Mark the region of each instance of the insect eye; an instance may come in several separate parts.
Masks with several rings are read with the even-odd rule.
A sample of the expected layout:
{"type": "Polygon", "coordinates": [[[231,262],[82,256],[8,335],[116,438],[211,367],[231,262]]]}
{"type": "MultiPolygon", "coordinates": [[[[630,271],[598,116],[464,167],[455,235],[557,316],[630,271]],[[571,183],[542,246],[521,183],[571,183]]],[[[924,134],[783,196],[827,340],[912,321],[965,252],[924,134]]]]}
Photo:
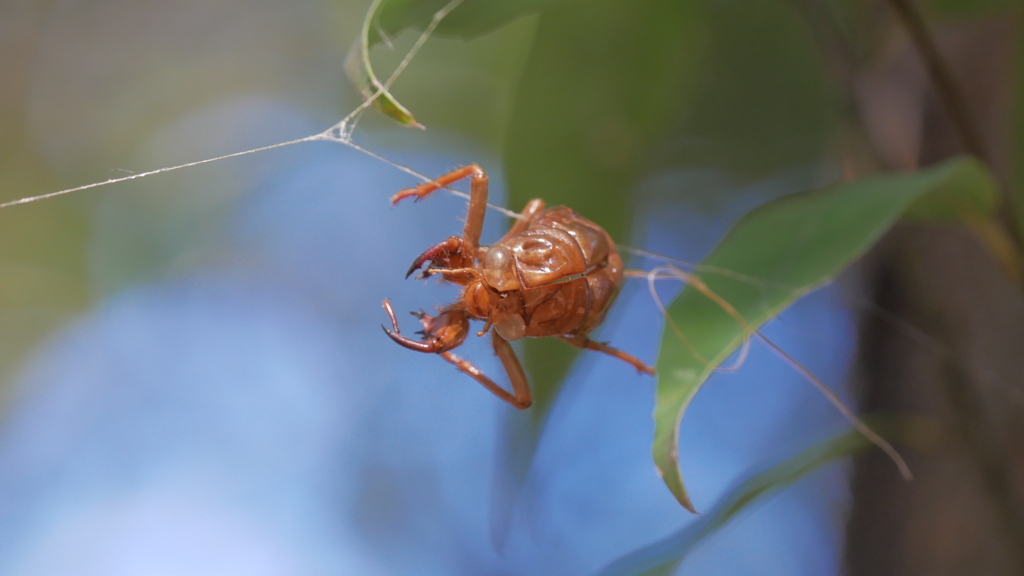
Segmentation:
{"type": "Polygon", "coordinates": [[[520,287],[518,279],[515,273],[515,260],[510,250],[502,246],[490,247],[484,258],[482,265],[484,278],[488,285],[500,292],[515,290],[520,287]]]}

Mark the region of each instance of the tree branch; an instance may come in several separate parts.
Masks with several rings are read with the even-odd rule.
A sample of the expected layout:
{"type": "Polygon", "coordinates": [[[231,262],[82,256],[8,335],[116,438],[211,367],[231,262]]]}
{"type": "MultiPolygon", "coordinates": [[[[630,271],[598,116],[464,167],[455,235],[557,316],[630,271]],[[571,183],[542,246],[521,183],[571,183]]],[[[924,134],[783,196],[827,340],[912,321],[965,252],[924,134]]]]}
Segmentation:
{"type": "Polygon", "coordinates": [[[992,165],[976,127],[972,121],[965,101],[953,78],[949,68],[940,54],[929,30],[919,13],[909,0],[888,0],[903,26],[907,31],[924,62],[927,70],[962,140],[966,150],[990,166],[992,165]]]}

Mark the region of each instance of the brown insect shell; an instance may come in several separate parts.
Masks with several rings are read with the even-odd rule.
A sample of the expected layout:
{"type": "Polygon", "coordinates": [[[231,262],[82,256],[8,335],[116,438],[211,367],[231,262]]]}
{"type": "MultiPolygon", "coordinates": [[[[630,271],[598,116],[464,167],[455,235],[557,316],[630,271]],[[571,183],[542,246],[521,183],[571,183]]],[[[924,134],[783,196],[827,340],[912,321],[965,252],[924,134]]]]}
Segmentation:
{"type": "Polygon", "coordinates": [[[511,341],[525,336],[540,337],[559,335],[586,334],[598,326],[617,295],[623,276],[622,262],[609,235],[600,227],[565,207],[557,207],[537,213],[523,232],[502,241],[488,249],[479,265],[484,282],[473,282],[464,290],[463,301],[469,314],[482,319],[490,319],[500,334],[511,341]],[[498,291],[494,285],[507,289],[498,291]]]}
{"type": "Polygon", "coordinates": [[[526,335],[526,327],[522,312],[520,300],[514,296],[518,291],[499,292],[481,281],[477,280],[470,283],[463,292],[462,302],[468,315],[481,319],[487,319],[492,323],[495,330],[504,338],[511,341],[520,339],[526,335]]]}
{"type": "Polygon", "coordinates": [[[478,319],[489,319],[491,311],[500,298],[498,293],[484,284],[484,282],[477,280],[467,285],[463,292],[462,301],[467,313],[471,316],[478,319]]]}

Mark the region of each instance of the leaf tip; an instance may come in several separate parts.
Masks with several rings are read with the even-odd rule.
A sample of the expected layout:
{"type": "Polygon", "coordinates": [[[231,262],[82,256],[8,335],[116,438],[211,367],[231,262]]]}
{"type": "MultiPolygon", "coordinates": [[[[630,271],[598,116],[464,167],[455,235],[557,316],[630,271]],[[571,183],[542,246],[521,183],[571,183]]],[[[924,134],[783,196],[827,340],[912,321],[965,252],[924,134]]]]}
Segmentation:
{"type": "Polygon", "coordinates": [[[657,472],[663,480],[670,491],[677,500],[686,510],[695,515],[699,515],[688,494],[678,468],[678,460],[674,451],[673,452],[669,470],[663,469],[661,465],[656,465],[657,472]]]}
{"type": "Polygon", "coordinates": [[[698,512],[687,494],[685,492],[681,493],[675,493],[676,497],[680,504],[688,511],[696,516],[700,516],[699,512],[698,512]]]}

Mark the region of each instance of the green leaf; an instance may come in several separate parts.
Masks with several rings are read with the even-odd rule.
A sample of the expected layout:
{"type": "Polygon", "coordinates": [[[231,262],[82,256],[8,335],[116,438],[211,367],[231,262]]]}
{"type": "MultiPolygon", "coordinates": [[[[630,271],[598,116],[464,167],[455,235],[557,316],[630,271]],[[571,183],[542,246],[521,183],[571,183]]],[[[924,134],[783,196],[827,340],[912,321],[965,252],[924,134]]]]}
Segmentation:
{"type": "Polygon", "coordinates": [[[686,509],[695,511],[684,484],[678,461],[678,438],[680,422],[693,397],[710,375],[753,331],[803,295],[828,282],[875,243],[903,214],[946,219],[961,208],[970,219],[995,205],[992,177],[974,160],[961,157],[913,174],[892,174],[866,178],[817,190],[791,195],[769,203],[743,217],[705,261],[703,265],[759,279],[757,284],[726,276],[702,277],[709,290],[731,305],[749,326],[743,327],[736,318],[699,291],[687,286],[669,306],[669,316],[685,337],[685,341],[667,324],[663,334],[657,367],[658,375],[653,458],[668,488],[686,509]]]}
{"type": "Polygon", "coordinates": [[[853,455],[871,445],[867,439],[855,431],[851,431],[813,446],[763,472],[748,474],[746,479],[720,499],[710,512],[673,534],[655,543],[632,552],[612,562],[600,572],[598,576],[671,576],[689,553],[707,536],[723,526],[751,504],[792,484],[809,473],[840,458],[853,455]]]}
{"type": "Polygon", "coordinates": [[[777,177],[781,173],[829,160],[839,125],[837,111],[843,105],[836,93],[836,81],[823,59],[823,51],[796,2],[781,0],[749,2],[725,2],[709,0],[687,0],[699,6],[700,28],[707,38],[703,56],[704,64],[699,77],[691,79],[699,90],[682,120],[675,153],[683,166],[720,170],[734,178],[755,182],[777,177]]]}
{"type": "Polygon", "coordinates": [[[578,0],[507,0],[499,2],[487,0],[374,0],[364,19],[359,38],[347,56],[345,66],[346,73],[356,86],[365,100],[373,99],[373,105],[385,114],[403,125],[422,129],[410,111],[388,91],[389,86],[378,79],[370,61],[370,49],[376,44],[411,28],[468,40],[497,29],[522,17],[553,5],[578,0]]]}
{"type": "MultiPolygon", "coordinates": [[[[582,0],[465,0],[451,14],[438,24],[436,31],[438,35],[469,40],[493,31],[520,18],[560,4],[565,4],[582,0]]],[[[408,28],[422,30],[430,23],[434,15],[446,5],[449,0],[388,0],[379,12],[378,26],[371,30],[370,42],[371,46],[380,40],[378,29],[392,36],[408,28]]]]}
{"type": "Polygon", "coordinates": [[[927,195],[914,201],[902,216],[906,220],[921,220],[946,223],[969,221],[987,218],[996,212],[998,201],[997,195],[998,185],[991,173],[979,164],[964,160],[964,168],[950,173],[946,179],[934,185],[927,195]]]}

